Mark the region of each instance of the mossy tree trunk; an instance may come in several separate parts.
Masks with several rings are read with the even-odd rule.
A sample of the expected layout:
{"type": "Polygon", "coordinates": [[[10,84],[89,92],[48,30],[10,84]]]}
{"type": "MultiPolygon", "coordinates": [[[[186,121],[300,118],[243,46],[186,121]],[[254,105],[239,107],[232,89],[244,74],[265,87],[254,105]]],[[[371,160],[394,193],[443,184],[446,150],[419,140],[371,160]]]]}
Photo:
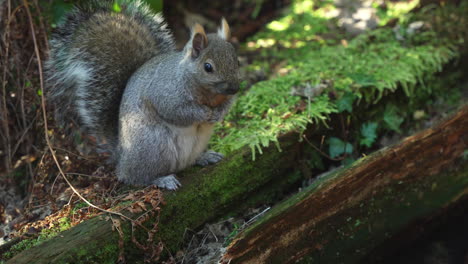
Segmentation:
{"type": "Polygon", "coordinates": [[[407,138],[395,146],[383,149],[356,162],[350,167],[319,179],[307,190],[289,199],[274,209],[262,220],[240,235],[229,247],[223,259],[225,263],[295,263],[299,261],[306,263],[358,263],[380,244],[419,219],[429,217],[453,205],[468,194],[468,164],[466,155],[468,148],[468,105],[452,117],[436,127],[427,130],[407,138]]]}

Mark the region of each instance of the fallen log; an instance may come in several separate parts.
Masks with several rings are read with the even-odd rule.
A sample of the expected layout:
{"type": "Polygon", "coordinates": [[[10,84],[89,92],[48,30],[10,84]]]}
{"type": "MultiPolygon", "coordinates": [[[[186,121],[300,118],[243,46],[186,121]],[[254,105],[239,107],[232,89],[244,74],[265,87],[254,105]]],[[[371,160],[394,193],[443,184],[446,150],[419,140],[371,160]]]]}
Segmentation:
{"type": "Polygon", "coordinates": [[[261,220],[241,234],[232,242],[223,258],[224,263],[295,263],[299,261],[306,263],[359,263],[380,244],[418,220],[442,212],[468,195],[468,164],[466,155],[468,147],[468,107],[467,105],[449,119],[437,126],[407,138],[397,145],[383,149],[354,163],[350,167],[320,178],[305,191],[292,197],[275,208],[261,220]]]}
{"type": "MultiPolygon", "coordinates": [[[[169,250],[175,252],[180,248],[184,233],[187,228],[194,229],[206,222],[220,216],[241,211],[260,201],[265,202],[275,193],[286,188],[287,184],[291,184],[298,181],[297,175],[292,174],[288,176],[288,172],[297,165],[297,157],[301,155],[303,143],[297,141],[299,136],[293,132],[280,138],[282,152],[278,152],[276,146],[272,146],[264,150],[264,154],[253,161],[250,150],[246,148],[232,154],[229,158],[218,165],[186,173],[182,178],[183,188],[175,193],[165,193],[167,205],[163,207],[159,220],[158,237],[169,250]]],[[[86,221],[54,238],[32,248],[26,250],[11,259],[6,263],[114,263],[119,257],[119,242],[120,238],[118,232],[112,230],[112,224],[103,217],[97,217],[86,221]]],[[[142,250],[135,246],[131,240],[131,227],[129,223],[121,220],[124,239],[125,258],[130,263],[143,260],[142,250]]],[[[336,210],[331,201],[325,200],[324,204],[316,203],[317,208],[336,210]]],[[[379,181],[372,183],[369,175],[357,182],[363,182],[363,186],[378,184],[379,181]]],[[[347,198],[362,195],[361,189],[357,188],[355,192],[347,198]]],[[[138,234],[137,237],[140,241],[145,239],[146,234],[138,234]]],[[[373,210],[382,210],[386,206],[378,206],[374,205],[373,210]]],[[[356,163],[353,167],[357,167],[370,157],[356,163]]],[[[444,153],[453,148],[453,144],[445,148],[444,153]]],[[[325,185],[326,179],[322,179],[317,184],[325,185]]],[[[441,183],[437,183],[433,186],[446,186],[441,183]]],[[[466,145],[466,135],[461,142],[466,145]]],[[[157,219],[150,219],[149,226],[157,219]]],[[[317,244],[318,249],[326,242],[317,244]]],[[[452,137],[451,143],[456,143],[456,139],[452,137]]],[[[382,154],[376,154],[371,157],[382,156],[382,154]]],[[[345,185],[337,188],[346,188],[347,183],[345,185]]],[[[324,198],[333,199],[332,195],[324,198]]],[[[128,215],[134,219],[136,215],[128,215]]],[[[466,134],[466,120],[464,126],[466,134]]],[[[465,186],[460,183],[459,187],[465,186]]]]}
{"type": "MultiPolygon", "coordinates": [[[[181,174],[182,188],[175,192],[165,192],[164,197],[166,204],[162,209],[159,217],[151,217],[145,225],[152,226],[155,221],[159,221],[155,242],[162,241],[166,249],[175,252],[180,248],[184,233],[188,229],[195,229],[210,220],[220,216],[245,210],[256,203],[264,203],[277,192],[300,180],[300,175],[287,173],[296,165],[297,156],[302,151],[298,133],[290,133],[281,137],[281,152],[273,145],[265,149],[263,154],[253,161],[250,149],[247,147],[230,155],[227,159],[217,165],[181,174]]],[[[111,221],[102,216],[98,216],[82,223],[41,244],[26,250],[12,258],[6,263],[115,263],[119,258],[119,233],[113,230],[111,221]]],[[[123,236],[123,244],[125,260],[130,263],[142,262],[148,252],[144,252],[133,243],[131,238],[132,228],[129,222],[121,220],[121,225],[123,236]]],[[[137,241],[144,241],[148,238],[146,233],[141,232],[136,234],[137,241]]],[[[138,214],[127,214],[133,219],[137,218],[138,214]]]]}

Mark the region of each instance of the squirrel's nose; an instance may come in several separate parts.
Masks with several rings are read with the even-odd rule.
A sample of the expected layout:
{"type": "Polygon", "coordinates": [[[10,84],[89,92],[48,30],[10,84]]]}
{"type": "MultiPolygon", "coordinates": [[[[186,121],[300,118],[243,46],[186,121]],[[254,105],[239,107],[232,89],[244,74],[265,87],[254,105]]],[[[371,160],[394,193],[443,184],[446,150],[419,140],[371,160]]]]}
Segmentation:
{"type": "Polygon", "coordinates": [[[239,90],[239,84],[237,83],[233,83],[224,82],[217,84],[218,91],[223,94],[230,95],[236,94],[239,90]]]}

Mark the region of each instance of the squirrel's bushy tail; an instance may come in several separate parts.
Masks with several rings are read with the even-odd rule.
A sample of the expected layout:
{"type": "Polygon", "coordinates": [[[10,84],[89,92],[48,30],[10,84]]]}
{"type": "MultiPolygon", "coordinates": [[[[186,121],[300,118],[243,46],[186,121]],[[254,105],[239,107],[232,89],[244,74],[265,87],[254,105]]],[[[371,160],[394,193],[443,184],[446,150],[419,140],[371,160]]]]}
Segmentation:
{"type": "Polygon", "coordinates": [[[50,43],[50,56],[46,63],[47,85],[48,89],[47,93],[48,99],[56,106],[56,116],[60,122],[75,120],[101,143],[110,146],[109,150],[113,151],[117,141],[119,107],[122,95],[128,80],[139,67],[151,58],[160,53],[170,52],[174,50],[174,41],[163,20],[161,15],[152,13],[149,8],[138,0],[118,0],[120,10],[114,10],[114,1],[94,1],[86,6],[78,7],[68,14],[52,35],[50,43]]]}

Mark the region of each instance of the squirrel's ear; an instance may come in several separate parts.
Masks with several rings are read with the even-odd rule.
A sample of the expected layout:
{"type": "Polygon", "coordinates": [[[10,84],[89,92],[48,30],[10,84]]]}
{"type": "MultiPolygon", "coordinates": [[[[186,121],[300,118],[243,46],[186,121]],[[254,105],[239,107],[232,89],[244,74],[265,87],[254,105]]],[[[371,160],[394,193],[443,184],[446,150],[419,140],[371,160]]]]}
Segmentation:
{"type": "Polygon", "coordinates": [[[200,53],[208,44],[208,39],[205,32],[203,27],[200,24],[196,23],[192,30],[192,37],[191,41],[192,45],[192,54],[191,54],[193,58],[197,58],[200,54],[200,53]]]}
{"type": "Polygon", "coordinates": [[[229,41],[231,34],[229,26],[227,22],[224,17],[223,17],[221,21],[221,25],[218,30],[218,36],[223,39],[227,41],[229,41]]]}

